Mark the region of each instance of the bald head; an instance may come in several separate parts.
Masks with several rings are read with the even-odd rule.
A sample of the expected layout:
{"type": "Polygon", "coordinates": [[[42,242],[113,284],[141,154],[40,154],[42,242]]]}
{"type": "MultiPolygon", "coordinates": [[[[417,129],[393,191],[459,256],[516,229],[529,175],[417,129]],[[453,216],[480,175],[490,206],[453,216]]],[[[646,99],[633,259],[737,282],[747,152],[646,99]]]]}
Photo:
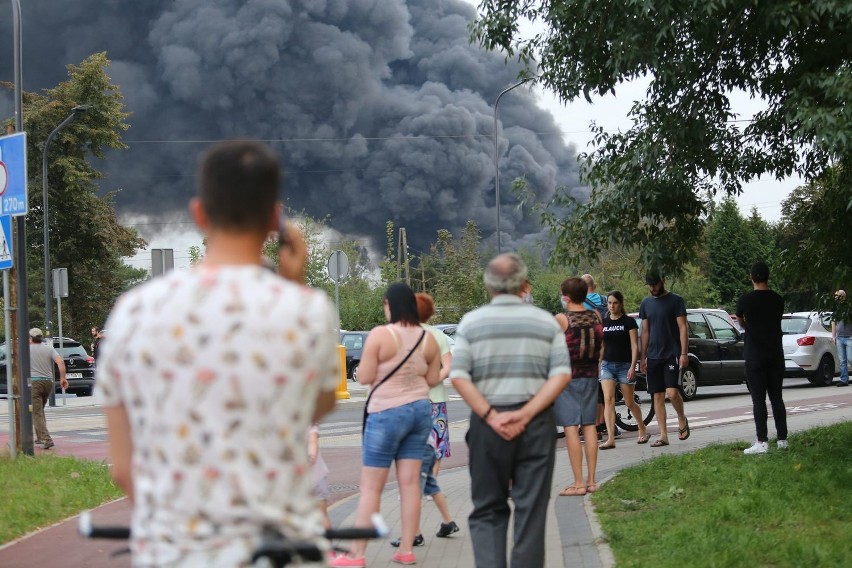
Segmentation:
{"type": "Polygon", "coordinates": [[[515,253],[504,253],[493,258],[486,268],[484,275],[484,282],[486,287],[491,295],[506,294],[518,295],[522,290],[527,279],[527,268],[520,256],[515,253]]]}

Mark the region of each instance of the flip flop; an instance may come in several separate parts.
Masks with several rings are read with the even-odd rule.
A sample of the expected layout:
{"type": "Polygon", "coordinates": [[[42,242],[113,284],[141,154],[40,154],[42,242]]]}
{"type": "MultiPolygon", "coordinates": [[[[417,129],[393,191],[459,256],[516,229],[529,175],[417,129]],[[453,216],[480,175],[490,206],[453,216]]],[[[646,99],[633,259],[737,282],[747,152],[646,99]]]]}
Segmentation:
{"type": "Polygon", "coordinates": [[[586,487],[580,487],[573,485],[564,488],[559,494],[561,496],[581,496],[585,495],[587,491],[586,487]]]}
{"type": "Polygon", "coordinates": [[[659,447],[668,446],[669,444],[668,440],[658,439],[653,444],[652,442],[651,447],[659,447]]]}
{"type": "Polygon", "coordinates": [[[688,420],[685,420],[686,423],[684,428],[680,429],[679,430],[679,440],[683,441],[687,440],[690,436],[690,430],[688,420]]]}
{"type": "Polygon", "coordinates": [[[606,450],[613,449],[617,446],[613,445],[609,445],[605,444],[598,447],[599,450],[606,450]]]}
{"type": "Polygon", "coordinates": [[[645,436],[640,436],[637,440],[637,444],[645,444],[649,442],[650,440],[650,435],[648,434],[643,435],[645,436]]]}

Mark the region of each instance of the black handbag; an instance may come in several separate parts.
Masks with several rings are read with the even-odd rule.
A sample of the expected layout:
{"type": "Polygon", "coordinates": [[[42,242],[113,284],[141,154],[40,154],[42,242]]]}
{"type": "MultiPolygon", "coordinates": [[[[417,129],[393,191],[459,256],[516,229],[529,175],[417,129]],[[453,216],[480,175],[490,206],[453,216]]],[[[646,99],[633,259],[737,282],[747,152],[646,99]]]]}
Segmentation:
{"type": "Polygon", "coordinates": [[[421,335],[416,343],[406,356],[392,371],[373,387],[371,388],[364,406],[362,421],[362,437],[365,429],[368,413],[367,409],[370,401],[374,393],[378,387],[390,378],[404,365],[420,344],[425,336],[426,330],[424,329],[421,335]]]}

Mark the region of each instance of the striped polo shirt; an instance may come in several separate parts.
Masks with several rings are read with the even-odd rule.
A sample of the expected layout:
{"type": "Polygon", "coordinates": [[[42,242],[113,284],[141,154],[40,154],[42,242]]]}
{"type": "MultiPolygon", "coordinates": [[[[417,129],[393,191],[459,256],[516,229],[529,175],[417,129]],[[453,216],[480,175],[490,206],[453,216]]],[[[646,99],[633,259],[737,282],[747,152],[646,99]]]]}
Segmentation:
{"type": "Polygon", "coordinates": [[[502,294],[493,298],[491,302],[465,315],[456,330],[450,379],[471,380],[491,405],[510,405],[527,402],[539,391],[547,379],[555,375],[571,373],[570,358],[562,331],[552,315],[541,309],[523,302],[517,295],[502,294]]]}

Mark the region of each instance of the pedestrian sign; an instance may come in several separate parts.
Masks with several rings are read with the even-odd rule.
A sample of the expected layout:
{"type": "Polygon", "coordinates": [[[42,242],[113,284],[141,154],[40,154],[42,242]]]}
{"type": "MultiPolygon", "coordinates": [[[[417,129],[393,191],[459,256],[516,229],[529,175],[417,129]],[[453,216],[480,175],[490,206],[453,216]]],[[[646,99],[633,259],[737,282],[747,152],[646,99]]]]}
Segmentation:
{"type": "Polygon", "coordinates": [[[8,215],[0,216],[0,227],[2,227],[2,231],[0,231],[0,270],[12,269],[13,265],[12,246],[11,221],[11,217],[8,215]]]}
{"type": "Polygon", "coordinates": [[[15,216],[26,215],[28,211],[28,201],[26,163],[26,133],[22,132],[0,137],[0,215],[11,215],[15,216]]]}

